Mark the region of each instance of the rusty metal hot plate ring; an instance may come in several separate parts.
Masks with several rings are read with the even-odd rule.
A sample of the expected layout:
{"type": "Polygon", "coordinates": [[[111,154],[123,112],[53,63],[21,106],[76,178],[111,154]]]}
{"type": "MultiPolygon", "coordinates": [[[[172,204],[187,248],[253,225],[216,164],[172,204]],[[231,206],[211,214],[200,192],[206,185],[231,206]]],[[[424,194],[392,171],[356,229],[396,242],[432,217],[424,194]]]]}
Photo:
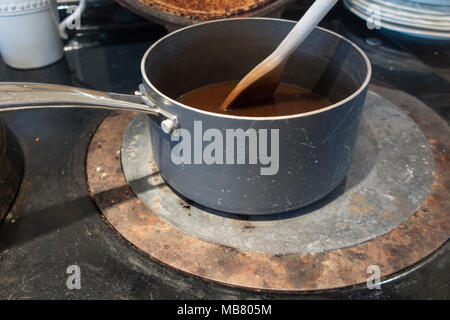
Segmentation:
{"type": "Polygon", "coordinates": [[[160,217],[155,210],[148,207],[135,195],[128,184],[122,171],[120,154],[122,139],[134,115],[125,113],[116,113],[109,116],[102,122],[92,140],[87,157],[87,178],[90,193],[105,218],[112,227],[133,245],[161,263],[176,269],[207,280],[231,286],[261,291],[296,292],[333,289],[361,284],[367,281],[367,268],[371,265],[380,266],[382,278],[386,279],[424,260],[446,242],[450,233],[450,199],[448,195],[450,187],[450,129],[447,124],[427,107],[416,99],[404,93],[372,85],[371,90],[380,94],[401,108],[420,128],[429,142],[434,156],[435,166],[435,176],[429,195],[418,210],[410,217],[389,232],[353,246],[322,252],[310,252],[294,254],[277,254],[249,251],[206,241],[189,234],[160,217]]]}

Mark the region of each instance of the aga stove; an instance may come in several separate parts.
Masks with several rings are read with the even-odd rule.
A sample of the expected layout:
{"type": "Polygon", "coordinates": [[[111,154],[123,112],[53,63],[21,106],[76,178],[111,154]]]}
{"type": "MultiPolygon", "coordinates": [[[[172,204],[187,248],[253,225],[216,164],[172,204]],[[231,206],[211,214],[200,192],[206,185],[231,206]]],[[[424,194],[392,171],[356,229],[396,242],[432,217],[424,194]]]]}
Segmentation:
{"type": "MultiPolygon", "coordinates": [[[[359,299],[450,298],[449,257],[450,211],[450,46],[445,42],[413,38],[388,31],[367,29],[364,23],[339,4],[320,25],[351,39],[366,52],[373,64],[373,76],[364,108],[351,167],[346,179],[327,197],[305,208],[277,215],[243,216],[211,210],[184,198],[164,182],[153,159],[147,117],[133,113],[74,109],[21,111],[0,114],[0,219],[0,298],[7,299],[298,299],[306,298],[359,299]],[[80,272],[80,288],[71,291],[66,280],[75,266],[80,272]],[[381,282],[378,287],[367,286],[374,268],[378,268],[381,282]]],[[[0,81],[19,81],[53,83],[121,93],[133,93],[140,85],[139,60],[150,45],[168,32],[164,27],[142,19],[114,3],[104,1],[89,7],[82,28],[72,32],[65,46],[65,58],[48,67],[32,70],[15,70],[0,62],[0,81]]],[[[300,2],[291,4],[281,17],[297,21],[307,7],[300,2]]]]}

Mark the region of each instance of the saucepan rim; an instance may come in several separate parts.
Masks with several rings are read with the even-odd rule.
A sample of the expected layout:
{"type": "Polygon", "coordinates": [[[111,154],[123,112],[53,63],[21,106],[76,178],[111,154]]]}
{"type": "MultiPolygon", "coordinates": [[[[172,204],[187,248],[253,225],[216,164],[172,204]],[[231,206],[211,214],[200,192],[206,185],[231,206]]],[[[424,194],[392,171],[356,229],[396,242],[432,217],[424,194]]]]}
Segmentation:
{"type": "MultiPolygon", "coordinates": [[[[308,112],[290,115],[267,117],[259,117],[239,116],[216,113],[202,110],[183,104],[169,97],[158,90],[151,82],[148,78],[145,67],[148,56],[153,49],[168,38],[177,33],[182,32],[191,28],[195,28],[206,24],[224,22],[228,22],[232,23],[237,20],[266,20],[296,23],[296,21],[275,18],[255,17],[242,18],[224,19],[209,21],[185,27],[170,33],[167,35],[161,38],[148,48],[141,61],[141,72],[145,82],[153,91],[161,96],[164,100],[169,101],[173,104],[179,107],[203,114],[216,117],[240,120],[264,121],[292,119],[310,116],[313,115],[323,113],[341,106],[357,97],[360,93],[366,89],[370,81],[372,73],[372,67],[369,59],[363,50],[360,48],[353,42],[339,34],[324,28],[317,26],[316,28],[328,33],[345,41],[355,48],[361,55],[366,63],[367,71],[366,77],[362,85],[352,94],[336,103],[324,108],[308,112]]],[[[162,106],[157,106],[162,108],[162,106]]]]}

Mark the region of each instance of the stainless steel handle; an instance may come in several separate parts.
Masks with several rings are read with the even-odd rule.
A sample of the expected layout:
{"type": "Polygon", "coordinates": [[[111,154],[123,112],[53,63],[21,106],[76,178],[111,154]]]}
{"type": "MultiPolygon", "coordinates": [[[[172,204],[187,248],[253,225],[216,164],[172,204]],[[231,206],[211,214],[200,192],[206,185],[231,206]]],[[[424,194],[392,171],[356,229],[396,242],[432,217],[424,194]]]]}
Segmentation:
{"type": "Polygon", "coordinates": [[[60,85],[35,83],[7,82],[0,82],[0,112],[9,111],[14,111],[43,108],[88,108],[114,110],[125,110],[145,113],[153,115],[162,116],[166,118],[161,124],[161,128],[167,133],[171,133],[177,128],[178,124],[177,118],[163,109],[156,107],[145,95],[144,87],[140,85],[138,94],[132,95],[120,94],[60,85]]]}

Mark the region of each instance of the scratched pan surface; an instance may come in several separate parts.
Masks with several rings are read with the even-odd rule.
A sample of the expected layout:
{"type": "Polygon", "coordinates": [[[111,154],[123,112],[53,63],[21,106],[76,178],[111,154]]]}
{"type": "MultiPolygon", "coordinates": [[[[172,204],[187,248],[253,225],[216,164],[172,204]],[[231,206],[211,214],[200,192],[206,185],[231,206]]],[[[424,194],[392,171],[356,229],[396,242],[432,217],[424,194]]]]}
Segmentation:
{"type": "MultiPolygon", "coordinates": [[[[212,210],[191,202],[172,191],[159,175],[150,146],[151,141],[148,121],[146,115],[138,115],[130,123],[124,137],[121,150],[122,167],[127,181],[136,195],[162,219],[192,235],[208,241],[244,250],[280,254],[322,252],[351,246],[372,239],[389,231],[413,215],[429,194],[433,180],[434,170],[433,156],[428,142],[416,124],[396,107],[375,93],[369,93],[364,108],[351,167],[346,179],[334,192],[322,200],[308,207],[282,214],[266,216],[238,216],[212,210]]],[[[223,194],[231,191],[222,189],[223,194]]]]}
{"type": "Polygon", "coordinates": [[[259,157],[255,163],[248,161],[252,152],[250,148],[240,151],[239,161],[246,164],[228,165],[236,161],[227,157],[210,165],[206,164],[196,151],[191,153],[195,159],[176,164],[171,160],[178,143],[162,131],[155,121],[150,121],[153,156],[161,174],[171,187],[189,199],[213,209],[238,214],[269,214],[285,212],[306,206],[326,196],[342,182],[349,168],[361,112],[371,74],[370,62],[364,52],[354,44],[336,33],[317,27],[291,57],[286,66],[282,81],[308,89],[333,102],[330,106],[311,112],[287,116],[269,117],[243,117],[211,113],[190,107],[175,101],[179,96],[202,86],[241,78],[273,50],[296,23],[284,20],[261,18],[238,18],[212,21],[184,28],[158,40],[145,54],[142,61],[143,85],[147,98],[159,107],[178,118],[179,128],[195,136],[197,131],[213,130],[224,137],[230,130],[257,131],[260,137],[265,130],[271,136],[264,141],[274,159],[265,165],[264,157],[259,157]],[[271,138],[279,132],[279,137],[271,138]]]}

